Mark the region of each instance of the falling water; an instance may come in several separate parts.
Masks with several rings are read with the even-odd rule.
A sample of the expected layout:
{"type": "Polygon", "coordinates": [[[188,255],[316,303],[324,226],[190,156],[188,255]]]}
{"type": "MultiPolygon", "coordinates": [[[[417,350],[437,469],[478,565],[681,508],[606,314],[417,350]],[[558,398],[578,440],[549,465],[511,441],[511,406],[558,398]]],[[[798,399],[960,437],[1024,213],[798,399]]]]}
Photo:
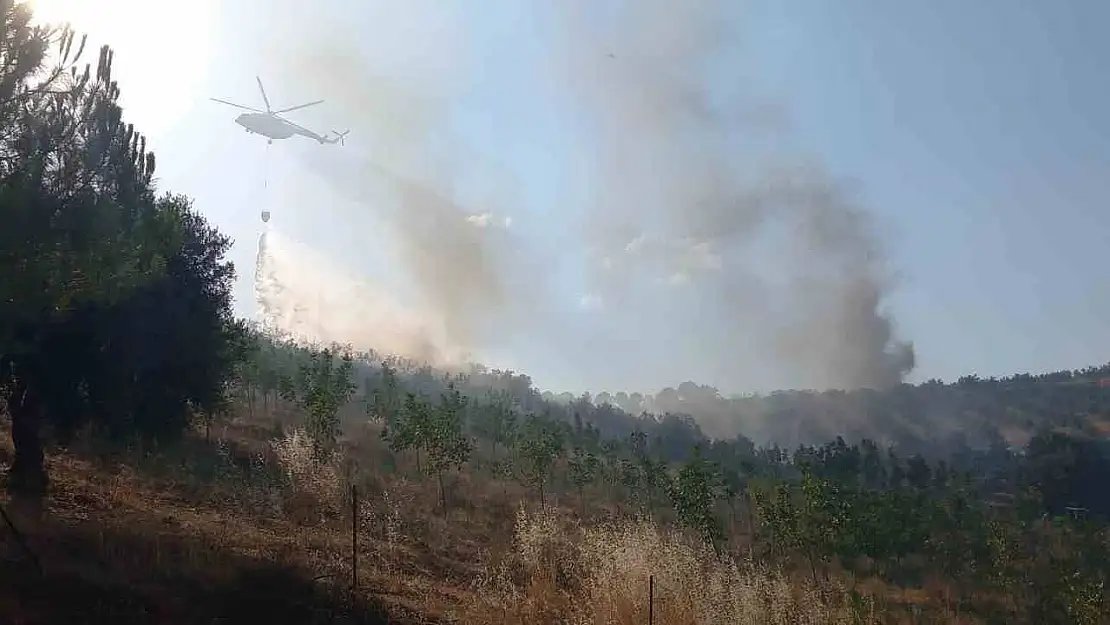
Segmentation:
{"type": "Polygon", "coordinates": [[[467,354],[449,342],[444,321],[419,310],[404,306],[382,287],[354,278],[340,266],[309,246],[280,232],[267,222],[258,242],[254,289],[258,310],[258,321],[265,331],[300,342],[348,344],[357,349],[372,349],[438,365],[463,362],[467,354]]]}

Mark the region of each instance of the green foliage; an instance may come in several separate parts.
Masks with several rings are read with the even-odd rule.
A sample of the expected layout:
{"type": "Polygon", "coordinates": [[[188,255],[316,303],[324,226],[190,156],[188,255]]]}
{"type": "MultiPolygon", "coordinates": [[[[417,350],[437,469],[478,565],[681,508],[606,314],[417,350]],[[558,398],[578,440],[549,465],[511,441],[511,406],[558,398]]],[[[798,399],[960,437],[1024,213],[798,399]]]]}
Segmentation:
{"type": "Polygon", "coordinates": [[[307,361],[299,364],[295,377],[286,379],[282,385],[282,393],[285,399],[297,403],[306,413],[306,430],[313,442],[314,452],[318,461],[325,461],[336,448],[340,431],[338,411],[351,400],[357,388],[353,381],[353,359],[350,353],[345,351],[337,357],[333,349],[311,350],[307,361]]]}
{"type": "Polygon", "coordinates": [[[793,499],[793,491],[786,482],[779,482],[769,485],[760,485],[752,490],[753,501],[756,505],[771,557],[775,559],[784,559],[801,546],[799,530],[799,514],[793,499]]]}
{"type": "Polygon", "coordinates": [[[123,121],[117,102],[120,90],[111,79],[112,52],[101,49],[95,73],[77,71],[85,39],[74,49],[72,31],[29,27],[28,6],[5,3],[4,28],[6,35],[0,49],[0,112],[5,130],[0,146],[0,195],[5,227],[0,232],[0,266],[10,269],[0,284],[0,317],[5,318],[0,339],[4,355],[33,355],[39,350],[30,328],[64,318],[86,304],[115,302],[137,286],[164,274],[164,240],[168,223],[156,218],[151,180],[154,158],[145,151],[145,140],[123,121]]]}
{"type": "Polygon", "coordinates": [[[719,471],[702,457],[700,447],[695,447],[694,457],[681,467],[671,489],[671,496],[680,524],[697,532],[700,537],[719,551],[725,538],[723,529],[715,513],[716,503],[723,498],[723,485],[719,471]]]}
{"type": "Polygon", "coordinates": [[[561,430],[550,421],[530,414],[524,423],[517,447],[519,458],[518,472],[524,483],[536,489],[542,505],[545,505],[545,488],[550,478],[555,463],[563,453],[564,445],[561,430]]]}
{"type": "Polygon", "coordinates": [[[404,402],[403,411],[384,413],[392,415],[393,425],[389,430],[387,438],[391,450],[398,452],[410,450],[416,451],[419,465],[419,453],[423,451],[427,461],[419,468],[424,471],[437,477],[443,511],[447,507],[446,492],[443,479],[446,471],[458,469],[469,460],[474,446],[464,430],[464,421],[468,400],[450,384],[447,391],[442,394],[439,406],[435,406],[416,393],[408,393],[404,402]]]}
{"type": "Polygon", "coordinates": [[[4,37],[0,44],[0,196],[0,358],[0,385],[5,391],[16,455],[9,482],[11,489],[36,495],[46,486],[41,437],[44,424],[64,442],[81,425],[90,422],[117,438],[171,438],[180,434],[194,412],[210,415],[225,407],[228,379],[244,352],[245,327],[231,317],[232,265],[224,259],[231,240],[208,225],[183,196],[157,195],[153,181],[154,161],[140,133],[123,121],[117,84],[112,78],[112,51],[101,47],[96,64],[77,66],[86,45],[67,29],[31,28],[28,4],[2,4],[4,37]]]}
{"type": "Polygon", "coordinates": [[[383,362],[380,367],[380,375],[377,386],[371,391],[371,400],[367,404],[368,415],[373,419],[383,423],[384,427],[382,433],[384,439],[389,440],[391,431],[399,431],[402,425],[404,402],[399,386],[395,369],[388,364],[383,362]]]}
{"type": "Polygon", "coordinates": [[[582,515],[585,516],[585,502],[584,491],[585,487],[591,484],[597,479],[601,464],[597,455],[581,446],[575,446],[568,459],[569,479],[578,491],[582,507],[582,515]]]}
{"type": "Polygon", "coordinates": [[[517,433],[518,425],[516,412],[512,409],[511,400],[505,393],[490,393],[487,401],[476,406],[472,429],[476,435],[490,442],[490,458],[496,460],[498,447],[507,448],[513,444],[517,433]]]}
{"type": "Polygon", "coordinates": [[[429,470],[435,474],[439,483],[441,501],[445,511],[447,504],[443,478],[444,472],[453,469],[459,469],[469,458],[472,451],[471,440],[463,433],[463,417],[468,401],[450,384],[447,392],[441,396],[441,402],[438,410],[426,411],[432,417],[421,430],[420,444],[427,453],[429,470]]]}
{"type": "MultiPolygon", "coordinates": [[[[747,521],[752,551],[783,567],[803,566],[816,580],[838,567],[898,585],[916,585],[928,575],[945,579],[950,610],[970,611],[1001,622],[1102,622],[1107,616],[1105,583],[1107,530],[1089,485],[1097,482],[1105,449],[1089,440],[1056,440],[1045,436],[1020,456],[996,441],[983,450],[964,449],[945,457],[838,438],[825,445],[800,447],[792,453],[774,445],[761,448],[743,437],[707,443],[676,457],[672,445],[649,433],[663,420],[645,415],[631,431],[606,431],[586,419],[592,408],[576,398],[566,409],[531,414],[516,428],[514,414],[530,400],[503,390],[474,389],[467,378],[443,380],[424,369],[415,368],[377,376],[368,384],[370,412],[387,423],[387,439],[394,451],[414,451],[421,471],[437,476],[445,510],[444,474],[476,458],[475,446],[453,444],[472,434],[482,442],[497,473],[508,468],[546,504],[550,491],[565,487],[577,490],[584,507],[584,491],[591,482],[601,481],[619,505],[628,500],[650,509],[659,521],[684,526],[721,550],[729,546],[722,514],[734,511],[722,502],[747,493],[753,502],[747,521]],[[1050,516],[1054,506],[1091,513],[1091,530],[1078,531],[1078,521],[1050,516]],[[653,494],[668,494],[670,510],[658,507],[653,494]],[[438,404],[426,400],[428,388],[442,397],[438,404]],[[567,482],[551,479],[565,465],[567,482]]],[[[672,416],[668,427],[685,427],[672,416]]]]}

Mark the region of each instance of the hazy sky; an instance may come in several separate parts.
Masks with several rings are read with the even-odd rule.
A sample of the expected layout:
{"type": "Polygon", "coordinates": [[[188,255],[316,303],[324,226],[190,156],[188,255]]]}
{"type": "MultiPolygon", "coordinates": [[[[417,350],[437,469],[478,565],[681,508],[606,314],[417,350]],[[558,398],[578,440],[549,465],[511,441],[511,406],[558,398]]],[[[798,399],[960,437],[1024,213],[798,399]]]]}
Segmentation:
{"type": "MultiPolygon", "coordinates": [[[[1110,97],[1105,70],[1110,3],[1099,0],[1049,2],[967,1],[762,0],[736,5],[743,28],[742,56],[721,59],[720,89],[749,89],[748,102],[766,103],[764,125],[789,128],[774,140],[821,160],[837,176],[852,181],[863,205],[873,213],[899,284],[888,303],[900,336],[915,342],[918,366],[911,379],[1051,370],[1103,363],[1110,357],[1110,281],[1105,260],[1110,233],[1110,97]]],[[[534,69],[553,28],[544,3],[241,0],[178,2],[154,0],[103,0],[91,11],[86,0],[37,0],[50,17],[62,16],[114,46],[127,117],[151,137],[162,187],[193,196],[199,209],[237,241],[232,255],[240,271],[237,307],[244,316],[254,314],[252,284],[260,208],[268,206],[282,230],[403,294],[407,283],[378,215],[326,184],[306,162],[337,167],[341,159],[367,158],[391,167],[398,155],[360,138],[351,107],[322,105],[289,117],[318,130],[354,128],[345,149],[295,139],[270,146],[233,124],[236,111],[207,100],[211,96],[258,106],[254,75],[260,72],[275,106],[334,96],[320,91],[336,79],[353,91],[367,77],[344,66],[329,80],[292,70],[284,57],[330,37],[360,49],[368,66],[451,81],[453,129],[469,151],[458,188],[438,190],[471,207],[511,216],[514,245],[541,260],[509,263],[506,271],[517,283],[531,276],[545,286],[542,314],[550,318],[540,338],[506,330],[483,342],[486,359],[531,374],[541,387],[572,390],[652,390],[690,378],[739,392],[784,383],[753,362],[745,379],[715,379],[689,342],[670,351],[627,349],[660,329],[663,315],[609,317],[589,307],[591,288],[582,276],[587,250],[577,228],[589,190],[572,185],[583,159],[545,74],[534,69]]],[[[403,100],[381,110],[407,113],[403,100]]],[[[598,64],[622,60],[616,48],[598,64]]]]}

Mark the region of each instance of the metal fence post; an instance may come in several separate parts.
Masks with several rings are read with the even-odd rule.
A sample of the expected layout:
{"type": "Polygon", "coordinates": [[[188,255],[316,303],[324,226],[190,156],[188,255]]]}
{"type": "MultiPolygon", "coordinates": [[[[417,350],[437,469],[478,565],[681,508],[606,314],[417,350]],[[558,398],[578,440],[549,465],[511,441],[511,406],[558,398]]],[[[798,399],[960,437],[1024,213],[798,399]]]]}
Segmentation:
{"type": "Polygon", "coordinates": [[[356,485],[352,484],[350,490],[352,519],[351,530],[351,535],[352,553],[351,557],[352,573],[352,600],[358,586],[358,520],[359,522],[358,507],[357,489],[356,485]]]}

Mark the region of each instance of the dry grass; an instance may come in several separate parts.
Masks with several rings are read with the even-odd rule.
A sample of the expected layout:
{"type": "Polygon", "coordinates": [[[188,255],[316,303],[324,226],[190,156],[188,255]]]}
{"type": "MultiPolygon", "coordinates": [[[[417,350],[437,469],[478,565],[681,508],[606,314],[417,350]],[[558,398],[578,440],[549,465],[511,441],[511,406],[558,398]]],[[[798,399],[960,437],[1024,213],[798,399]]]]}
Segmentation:
{"type": "MultiPolygon", "coordinates": [[[[393,459],[371,428],[345,441],[343,453],[323,463],[312,462],[308,440],[295,429],[279,436],[266,421],[232,422],[209,443],[195,437],[171,449],[108,452],[89,439],[48,457],[53,486],[43,519],[17,519],[43,564],[45,578],[28,574],[14,542],[0,529],[0,622],[283,623],[327,622],[338,614],[358,614],[357,622],[420,622],[616,625],[647,623],[648,576],[655,580],[654,620],[666,624],[736,623],[773,624],[902,622],[889,614],[878,620],[870,602],[851,599],[832,583],[819,588],[804,579],[792,579],[750,563],[716,559],[713,554],[644,520],[591,525],[576,520],[580,502],[573,496],[541,513],[527,511],[528,492],[518,485],[468,471],[450,478],[448,514],[439,514],[437,485],[415,471],[413,458],[393,459]],[[360,485],[357,606],[350,602],[352,516],[344,491],[349,482],[360,485]]],[[[0,457],[11,453],[7,429],[0,428],[0,457]]],[[[588,509],[605,510],[604,501],[590,500],[588,509]]]]}
{"type": "Polygon", "coordinates": [[[691,625],[738,623],[757,625],[798,625],[860,622],[859,615],[843,602],[826,598],[844,594],[817,589],[761,567],[717,558],[712,552],[676,534],[663,531],[650,521],[630,521],[602,527],[585,528],[549,512],[529,513],[522,507],[518,515],[513,550],[494,565],[480,583],[479,599],[467,612],[466,622],[539,624],[572,623],[582,625],[631,625],[649,622],[649,577],[654,584],[653,617],[656,623],[691,625]]]}
{"type": "Polygon", "coordinates": [[[285,512],[300,524],[324,523],[327,519],[339,516],[344,504],[344,485],[342,452],[338,450],[322,461],[315,457],[312,440],[303,429],[297,428],[270,442],[277,463],[286,479],[285,512]]]}

